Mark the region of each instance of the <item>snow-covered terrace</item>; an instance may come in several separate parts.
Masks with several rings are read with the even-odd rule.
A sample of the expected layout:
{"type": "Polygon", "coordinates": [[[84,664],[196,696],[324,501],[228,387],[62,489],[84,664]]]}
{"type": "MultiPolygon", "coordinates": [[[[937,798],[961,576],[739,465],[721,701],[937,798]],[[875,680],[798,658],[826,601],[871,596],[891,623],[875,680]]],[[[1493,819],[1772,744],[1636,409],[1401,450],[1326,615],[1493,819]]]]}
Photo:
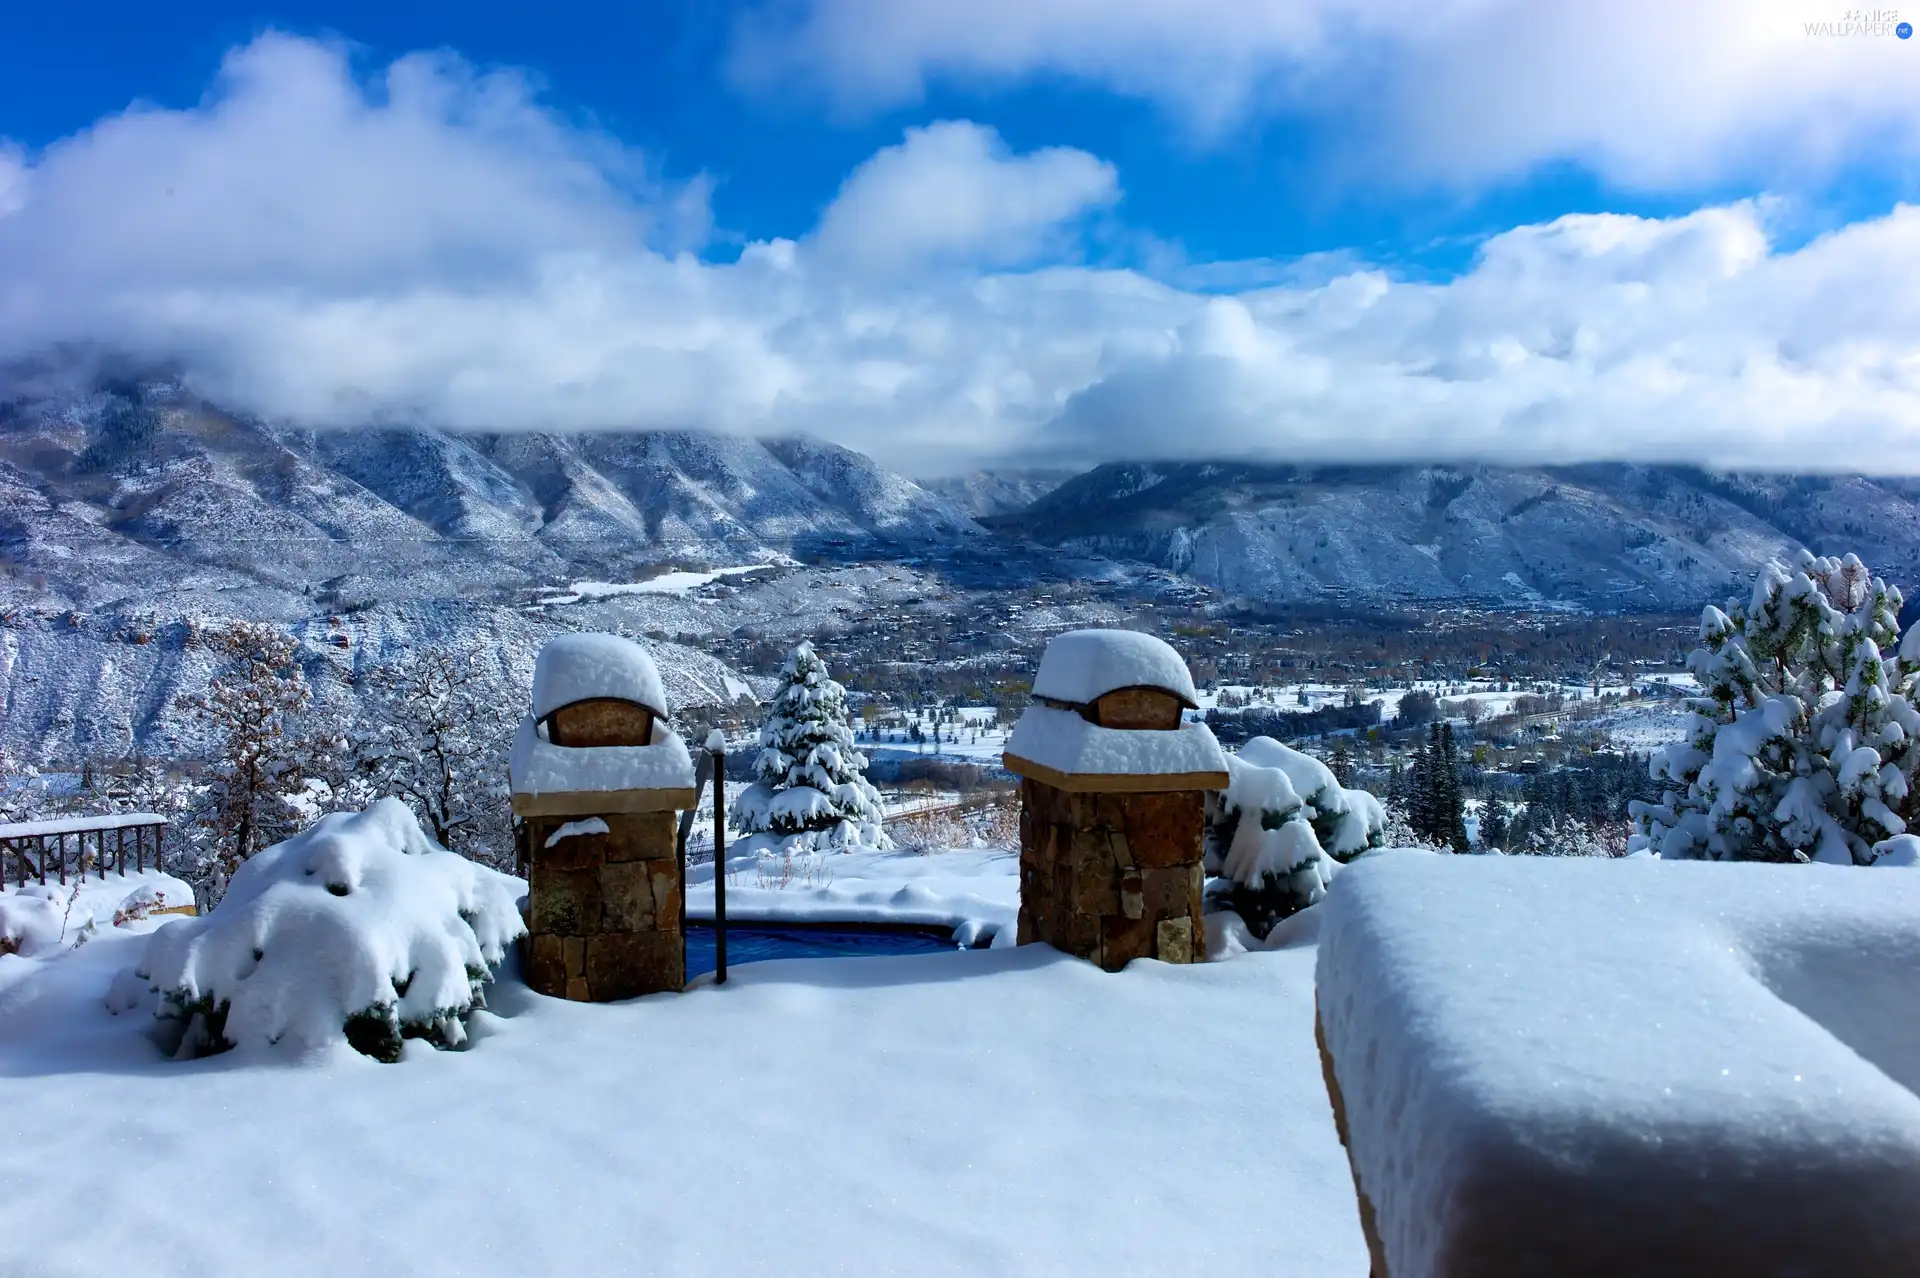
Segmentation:
{"type": "MultiPolygon", "coordinates": [[[[793,960],[734,967],[727,985],[598,1006],[535,997],[507,970],[461,1053],[409,1044],[399,1065],[381,1066],[345,1050],[303,1068],[231,1054],[188,1063],[160,1059],[139,1018],[111,1016],[101,1003],[116,970],[133,961],[141,936],[114,929],[59,960],[0,959],[0,1079],[32,1103],[0,1106],[0,1150],[17,1158],[0,1232],[0,1273],[333,1276],[343,1273],[1040,1274],[1197,1272],[1310,1276],[1365,1273],[1366,1253],[1350,1182],[1314,1057],[1311,945],[1185,967],[1146,961],[1117,976],[1039,946],[893,958],[793,960]],[[1222,1216],[1222,1195],[1242,1193],[1263,1206],[1222,1216]]],[[[1006,909],[1016,882],[1004,851],[863,858],[822,893],[793,895],[794,916],[838,896],[864,918],[973,917],[1006,909]]],[[[768,904],[742,892],[734,908],[768,904]]]]}

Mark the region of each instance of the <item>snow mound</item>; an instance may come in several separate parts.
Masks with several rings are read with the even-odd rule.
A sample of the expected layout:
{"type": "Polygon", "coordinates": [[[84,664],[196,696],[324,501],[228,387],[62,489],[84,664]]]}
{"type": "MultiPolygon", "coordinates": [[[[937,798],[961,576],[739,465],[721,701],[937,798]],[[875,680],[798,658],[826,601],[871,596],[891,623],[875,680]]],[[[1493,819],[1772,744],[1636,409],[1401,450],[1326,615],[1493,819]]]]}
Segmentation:
{"type": "Polygon", "coordinates": [[[1160,638],[1140,632],[1108,629],[1087,629],[1065,632],[1052,640],[1044,653],[1032,687],[1034,696],[1082,705],[1116,689],[1140,686],[1164,689],[1182,698],[1189,707],[1198,705],[1198,696],[1187,666],[1176,650],[1160,638]]]}
{"type": "Polygon", "coordinates": [[[194,904],[192,889],[183,881],[155,870],[140,873],[110,874],[106,878],[76,877],[70,885],[36,884],[0,893],[0,953],[32,957],[50,955],[74,948],[103,927],[126,926],[162,913],[175,913],[194,904]]]}
{"type": "Polygon", "coordinates": [[[1920,877],[1831,867],[1626,860],[1441,857],[1387,851],[1344,870],[1322,906],[1316,981],[1325,1042],[1344,1105],[1351,1158],[1395,1278],[1454,1272],[1712,1273],[1908,1273],[1920,1251],[1920,1095],[1920,877]]]}
{"type": "Polygon", "coordinates": [[[535,663],[532,694],[534,718],[542,719],[565,705],[593,698],[618,698],[644,705],[662,716],[669,711],[658,670],[645,648],[633,640],[612,634],[586,633],[559,635],[543,645],[535,663]]]}
{"type": "Polygon", "coordinates": [[[683,739],[656,719],[651,745],[639,746],[566,747],[553,745],[546,737],[544,728],[530,716],[521,721],[509,758],[509,776],[513,793],[530,795],[572,792],[598,793],[638,789],[692,789],[695,784],[695,767],[683,739]]]}
{"type": "Polygon", "coordinates": [[[1088,722],[1074,711],[1045,706],[1033,706],[1026,709],[1006,742],[1005,757],[1009,769],[1018,772],[1017,761],[1024,760],[1063,773],[1083,775],[1135,775],[1226,774],[1227,758],[1207,726],[1191,721],[1172,731],[1142,731],[1106,728],[1088,722]]]}
{"type": "Polygon", "coordinates": [[[154,1013],[181,1033],[176,1055],[190,1056],[229,1048],[311,1054],[343,1042],[380,1060],[398,1060],[402,1037],[421,1037],[448,1048],[464,1041],[463,1017],[484,1002],[481,989],[513,940],[523,933],[516,881],[441,848],[428,837],[406,805],[385,797],[363,812],[330,814],[301,834],[267,849],[238,867],[218,908],[207,915],[168,924],[152,934],[143,960],[116,982],[108,1006],[123,1012],[145,1002],[145,989],[161,995],[154,1013]]]}
{"type": "Polygon", "coordinates": [[[68,926],[67,897],[63,889],[53,885],[41,886],[34,885],[0,894],[0,955],[11,954],[32,957],[59,948],[68,926]]]}

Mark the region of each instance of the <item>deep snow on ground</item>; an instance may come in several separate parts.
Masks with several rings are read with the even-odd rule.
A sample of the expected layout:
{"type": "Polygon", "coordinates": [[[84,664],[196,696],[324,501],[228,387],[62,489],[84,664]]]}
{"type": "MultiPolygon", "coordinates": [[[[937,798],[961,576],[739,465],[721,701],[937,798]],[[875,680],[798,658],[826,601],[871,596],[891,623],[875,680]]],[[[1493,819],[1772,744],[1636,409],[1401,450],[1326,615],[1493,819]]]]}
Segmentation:
{"type": "Polygon", "coordinates": [[[13,882],[0,888],[0,942],[10,942],[23,956],[70,948],[89,940],[89,923],[95,930],[114,927],[116,915],[142,917],[154,911],[167,912],[195,904],[191,886],[171,875],[150,869],[84,875],[71,873],[65,886],[51,875],[44,886],[31,877],[24,888],[13,882]]]}
{"type": "MultiPolygon", "coordinates": [[[[26,1102],[0,1106],[0,1273],[259,1275],[368,1273],[527,1274],[1362,1274],[1367,1262],[1343,1152],[1335,1134],[1314,1048],[1311,944],[1182,968],[1145,960],[1116,975],[1037,945],[891,958],[791,960],[734,966],[728,985],[604,1006],[536,997],[507,970],[462,1053],[410,1044],[401,1064],[380,1066],[345,1049],[307,1066],[160,1060],[141,1020],[109,1015],[102,1001],[115,970],[135,960],[140,938],[116,932],[57,960],[0,959],[0,1088],[26,1102]]],[[[1007,922],[1016,894],[1011,854],[976,848],[932,855],[830,855],[831,882],[813,890],[734,889],[732,913],[1007,922]]]]}

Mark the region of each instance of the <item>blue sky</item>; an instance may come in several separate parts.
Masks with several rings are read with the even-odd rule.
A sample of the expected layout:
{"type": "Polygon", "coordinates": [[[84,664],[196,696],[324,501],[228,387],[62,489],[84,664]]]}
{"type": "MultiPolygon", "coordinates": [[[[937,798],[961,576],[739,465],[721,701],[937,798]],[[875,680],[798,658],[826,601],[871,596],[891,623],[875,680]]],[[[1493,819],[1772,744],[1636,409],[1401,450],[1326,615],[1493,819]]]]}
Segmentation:
{"type": "MultiPolygon", "coordinates": [[[[1325,182],[1317,159],[1342,143],[1338,123],[1300,117],[1239,119],[1217,137],[1195,138],[1161,105],[1046,71],[1013,83],[978,83],[951,76],[911,103],[840,109],[814,95],[753,91],[728,82],[725,67],[735,13],[722,4],[664,0],[636,4],[570,3],[401,6],[330,2],[274,5],[81,3],[39,6],[10,22],[0,49],[0,132],[31,147],[45,146],[139,100],[184,108],[201,99],[227,51],[270,29],[347,41],[364,70],[419,49],[448,48],[481,65],[519,67],[539,78],[553,107],[637,145],[679,177],[707,171],[715,178],[714,212],[727,237],[706,250],[724,256],[735,240],[804,234],[852,167],[915,124],[956,117],[990,124],[1017,152],[1055,144],[1077,147],[1112,161],[1122,174],[1126,225],[1181,247],[1193,260],[1251,259],[1350,250],[1415,271],[1455,271],[1486,234],[1572,212],[1620,212],[1662,216],[1763,192],[1765,182],[1739,175],[1655,190],[1610,182],[1580,164],[1552,159],[1469,190],[1433,183],[1325,182]]],[[[1793,192],[1804,204],[1795,234],[1885,211],[1898,199],[1912,199],[1920,172],[1880,163],[1869,151],[1793,192]]],[[[1138,260],[1139,248],[1118,237],[1092,249],[1115,259],[1138,260]]]]}
{"type": "Polygon", "coordinates": [[[802,0],[731,7],[666,0],[648,5],[44,5],[7,19],[0,60],[0,257],[35,263],[25,283],[0,284],[0,351],[93,340],[183,362],[212,391],[261,411],[335,424],[402,419],[453,425],[683,426],[819,432],[922,472],[999,459],[1085,460],[1107,452],[1569,457],[1613,451],[1715,460],[1746,444],[1740,422],[1765,408],[1758,460],[1852,431],[1903,470],[1920,452],[1885,450],[1913,427],[1913,322],[1878,256],[1901,251],[1915,189],[1919,43],[1884,32],[1816,39],[1803,22],[1846,18],[1815,3],[1702,3],[1679,17],[1657,3],[1297,0],[1189,7],[1167,0],[802,0]],[[452,338],[432,309],[449,292],[498,308],[491,328],[452,338]],[[553,345],[496,385],[505,330],[553,345]],[[342,329],[350,312],[391,327],[385,347],[357,350],[342,329]],[[395,108],[389,75],[416,69],[414,105],[395,108]],[[324,94],[338,114],[303,107],[300,85],[324,94]],[[253,334],[223,330],[217,315],[243,313],[253,334]]]}

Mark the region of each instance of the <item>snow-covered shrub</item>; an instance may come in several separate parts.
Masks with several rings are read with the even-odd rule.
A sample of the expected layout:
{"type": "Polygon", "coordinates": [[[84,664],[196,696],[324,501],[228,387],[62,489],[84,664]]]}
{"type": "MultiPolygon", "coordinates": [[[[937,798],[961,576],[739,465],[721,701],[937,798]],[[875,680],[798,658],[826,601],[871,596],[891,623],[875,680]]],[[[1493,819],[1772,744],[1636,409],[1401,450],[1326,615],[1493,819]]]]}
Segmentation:
{"type": "Polygon", "coordinates": [[[50,884],[44,886],[32,885],[0,894],[0,955],[13,954],[30,957],[47,953],[59,948],[66,942],[72,896],[69,889],[50,884]]]}
{"type": "Polygon", "coordinates": [[[177,1055],[192,1056],[234,1047],[310,1052],[340,1041],[382,1061],[397,1060],[404,1037],[420,1037],[446,1048],[465,1041],[464,1016],[483,1003],[482,987],[523,928],[515,880],[435,845],[404,803],[385,797],[361,813],[336,813],[237,866],[221,904],[207,915],[166,925],[151,935],[143,961],[117,982],[110,1002],[118,1011],[132,1008],[149,988],[160,995],[156,1013],[180,1033],[177,1055]]]}
{"type": "Polygon", "coordinates": [[[970,846],[975,842],[974,832],[952,808],[938,808],[896,816],[891,825],[890,836],[898,847],[914,852],[929,853],[970,846]]]}
{"type": "Polygon", "coordinates": [[[1886,841],[1908,830],[1920,718],[1913,703],[1920,672],[1920,626],[1900,641],[1896,624],[1902,595],[1851,555],[1836,560],[1799,553],[1790,569],[1771,563],[1759,573],[1748,607],[1705,608],[1701,623],[1701,646],[1688,657],[1703,694],[1689,700],[1692,715],[1688,740],[1653,755],[1652,776],[1671,783],[1661,802],[1631,804],[1636,830],[1632,846],[1667,858],[1872,864],[1886,841]]]}
{"type": "Polygon", "coordinates": [[[1371,793],[1341,788],[1323,763],[1264,736],[1247,742],[1236,755],[1227,756],[1229,788],[1208,796],[1206,815],[1206,869],[1229,882],[1217,899],[1240,916],[1256,935],[1265,936],[1276,922],[1322,899],[1337,862],[1347,860],[1378,844],[1386,825],[1385,811],[1371,793]]]}
{"type": "Polygon", "coordinates": [[[842,686],[833,681],[809,642],[792,649],[781,669],[781,683],[761,732],[755,782],[733,802],[730,814],[733,827],[749,836],[740,848],[740,853],[866,849],[887,850],[894,846],[883,828],[880,796],[862,774],[867,759],[855,749],[842,686]]]}
{"type": "Polygon", "coordinates": [[[1320,760],[1267,737],[1255,737],[1237,751],[1240,761],[1285,772],[1296,794],[1308,808],[1308,818],[1320,847],[1339,862],[1346,862],[1380,844],[1386,816],[1379,800],[1367,790],[1341,787],[1330,768],[1320,760]]]}

